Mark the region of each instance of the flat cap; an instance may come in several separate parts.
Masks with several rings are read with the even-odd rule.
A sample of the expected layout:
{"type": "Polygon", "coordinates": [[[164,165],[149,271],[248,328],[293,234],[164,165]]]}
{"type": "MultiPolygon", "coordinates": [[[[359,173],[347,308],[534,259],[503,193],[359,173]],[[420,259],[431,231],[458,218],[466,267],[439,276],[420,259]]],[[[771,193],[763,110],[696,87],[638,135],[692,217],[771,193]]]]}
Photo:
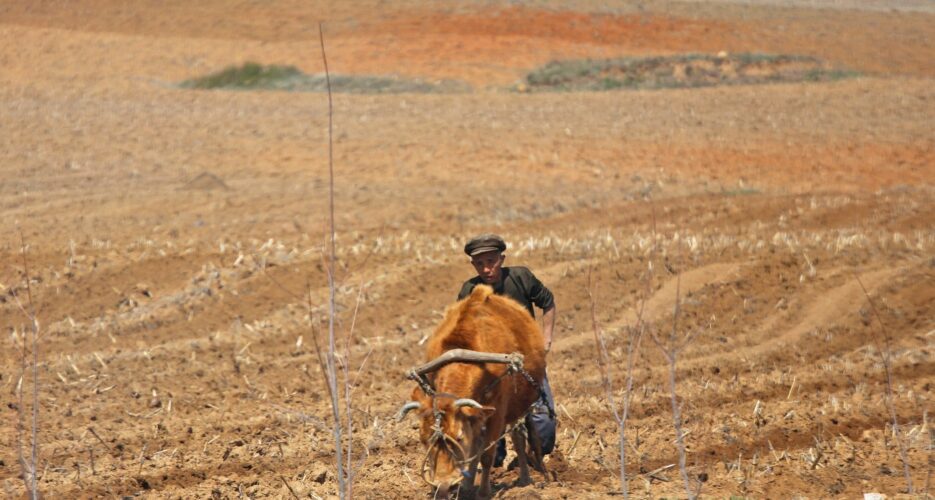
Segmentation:
{"type": "Polygon", "coordinates": [[[488,233],[479,235],[471,239],[464,247],[464,251],[467,255],[472,256],[492,251],[496,251],[503,252],[506,248],[506,244],[500,236],[488,233]]]}

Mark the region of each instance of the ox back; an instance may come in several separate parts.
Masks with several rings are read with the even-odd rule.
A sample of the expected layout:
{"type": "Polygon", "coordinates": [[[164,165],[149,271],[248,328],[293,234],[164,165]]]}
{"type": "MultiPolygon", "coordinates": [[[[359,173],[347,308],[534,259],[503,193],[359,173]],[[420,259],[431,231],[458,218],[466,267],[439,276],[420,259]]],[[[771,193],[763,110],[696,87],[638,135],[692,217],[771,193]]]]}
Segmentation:
{"type": "MultiPolygon", "coordinates": [[[[518,353],[523,354],[523,373],[510,372],[507,364],[497,363],[452,362],[427,375],[435,394],[425,394],[419,386],[413,390],[410,403],[403,410],[418,408],[422,420],[421,439],[428,449],[428,478],[424,468],[422,477],[438,488],[439,497],[445,498],[449,489],[463,477],[472,478],[466,486],[472,490],[475,467],[478,462],[482,465],[481,497],[491,493],[489,478],[496,442],[505,432],[508,425],[522,418],[539,396],[539,388],[545,375],[545,347],[541,329],[525,308],[511,299],[494,294],[491,286],[479,285],[463,300],[449,307],[443,320],[427,342],[426,361],[434,360],[446,352],[457,349],[487,353],[507,354],[518,353]]],[[[528,481],[524,449],[520,481],[528,481]]]]}
{"type": "MultiPolygon", "coordinates": [[[[509,298],[493,294],[492,288],[482,284],[473,290],[470,296],[448,308],[445,318],[427,343],[426,360],[429,361],[452,349],[461,349],[502,354],[521,353],[524,357],[524,368],[539,385],[546,371],[544,340],[540,327],[523,306],[509,298]]],[[[483,405],[496,407],[497,411],[490,420],[502,414],[503,424],[509,424],[520,418],[539,396],[538,387],[532,385],[520,374],[502,377],[507,369],[505,364],[488,363],[483,365],[452,364],[437,370],[432,381],[437,391],[474,399],[483,405]]]]}

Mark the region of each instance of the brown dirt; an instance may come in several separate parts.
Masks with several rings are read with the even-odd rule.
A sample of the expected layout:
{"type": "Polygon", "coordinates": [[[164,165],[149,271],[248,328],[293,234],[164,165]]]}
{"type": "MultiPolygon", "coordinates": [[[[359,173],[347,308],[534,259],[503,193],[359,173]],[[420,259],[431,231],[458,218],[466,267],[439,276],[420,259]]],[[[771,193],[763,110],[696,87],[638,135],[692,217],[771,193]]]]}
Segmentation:
{"type": "MultiPolygon", "coordinates": [[[[494,229],[509,239],[508,262],[529,265],[557,295],[559,316],[549,372],[560,408],[558,451],[550,460],[555,480],[518,489],[513,471],[494,474],[500,498],[601,498],[619,489],[617,436],[597,370],[586,286],[590,278],[613,359],[618,399],[626,336],[642,300],[654,332],[670,332],[676,295],[683,301],[678,333],[698,332],[679,357],[677,376],[692,478],[704,474],[703,496],[853,498],[871,490],[897,496],[906,487],[886,407],[880,348],[890,336],[895,406],[915,488],[922,489],[931,470],[932,356],[935,338],[935,143],[931,13],[743,4],[653,3],[530,2],[505,8],[487,3],[367,2],[165,2],[134,5],[106,0],[69,2],[22,2],[0,5],[0,232],[0,328],[0,491],[12,498],[23,494],[16,448],[20,342],[27,322],[17,306],[27,280],[20,258],[20,231],[29,246],[30,281],[42,326],[39,411],[41,489],[50,498],[141,496],[156,498],[266,497],[327,496],[335,493],[328,403],[317,366],[304,298],[308,283],[316,318],[325,314],[328,294],[321,256],[327,217],[327,102],[319,93],[181,91],[173,83],[248,60],[319,72],[316,20],[323,19],[334,72],[465,80],[476,92],[451,95],[335,96],[335,180],[339,259],[338,333],[348,330],[360,285],[364,285],[349,363],[355,369],[355,493],[364,498],[414,498],[429,493],[417,478],[420,453],[414,424],[390,419],[411,389],[402,373],[422,359],[420,342],[471,271],[458,249],[469,234],[494,229]],[[869,75],[845,81],[651,91],[523,95],[501,91],[533,68],[555,58],[721,52],[804,53],[869,75]],[[644,286],[655,218],[658,241],[652,285],[644,286]],[[870,294],[883,328],[863,294],[858,277],[870,294]]],[[[640,497],[684,496],[676,469],[665,471],[666,483],[639,474],[676,462],[666,368],[659,349],[646,337],[638,356],[627,448],[630,491],[640,497]]]]}

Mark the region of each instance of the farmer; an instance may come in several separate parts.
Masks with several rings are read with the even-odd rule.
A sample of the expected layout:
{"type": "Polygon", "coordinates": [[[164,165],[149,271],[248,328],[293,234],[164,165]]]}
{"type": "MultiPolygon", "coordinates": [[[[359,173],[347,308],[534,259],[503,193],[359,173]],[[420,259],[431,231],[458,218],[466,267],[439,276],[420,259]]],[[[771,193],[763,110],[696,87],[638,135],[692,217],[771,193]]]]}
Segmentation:
{"type": "MultiPolygon", "coordinates": [[[[464,283],[458,296],[459,301],[470,295],[475,286],[483,283],[491,286],[496,294],[511,298],[526,308],[530,315],[535,318],[534,305],[542,310],[544,339],[546,353],[550,350],[552,344],[556,309],[551,291],[543,285],[527,267],[503,267],[506,245],[500,236],[493,234],[483,234],[471,239],[464,247],[464,251],[470,258],[477,275],[464,283]]],[[[547,376],[543,380],[540,399],[533,405],[533,410],[526,419],[527,432],[530,437],[535,433],[539,437],[543,455],[551,453],[554,447],[556,432],[554,402],[547,376]]],[[[501,466],[506,454],[505,440],[501,439],[498,444],[495,466],[501,466]]]]}

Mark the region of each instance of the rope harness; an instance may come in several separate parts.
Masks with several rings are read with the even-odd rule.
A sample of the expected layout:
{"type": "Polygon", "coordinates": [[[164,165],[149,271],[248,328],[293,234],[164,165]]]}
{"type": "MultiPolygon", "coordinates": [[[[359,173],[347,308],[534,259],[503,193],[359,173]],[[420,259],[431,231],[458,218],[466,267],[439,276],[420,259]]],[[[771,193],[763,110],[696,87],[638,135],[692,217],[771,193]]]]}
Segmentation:
{"type": "MultiPolygon", "coordinates": [[[[465,468],[472,463],[497,444],[499,440],[519,428],[526,438],[525,418],[532,411],[533,403],[520,418],[506,427],[503,433],[475,454],[469,457],[465,457],[466,452],[458,441],[444,432],[441,427],[441,419],[444,412],[433,408],[435,422],[432,428],[433,433],[429,440],[427,452],[420,469],[420,476],[424,482],[430,485],[434,485],[426,476],[429,471],[430,459],[432,464],[436,462],[439,454],[444,447],[465,479],[473,477],[465,468]],[[454,446],[449,449],[449,444],[454,446]]],[[[483,426],[481,432],[486,430],[483,426]]]]}
{"type": "MultiPolygon", "coordinates": [[[[426,395],[432,399],[432,409],[434,421],[432,428],[433,433],[428,441],[427,452],[421,466],[420,476],[428,485],[434,485],[427,477],[429,463],[435,464],[443,447],[460,471],[463,477],[468,478],[472,475],[465,470],[465,466],[472,463],[498,443],[502,439],[519,427],[525,435],[525,419],[532,411],[538,399],[528,406],[520,418],[506,427],[503,433],[474,455],[467,457],[464,449],[458,441],[444,432],[442,428],[442,419],[445,412],[438,408],[437,399],[441,397],[455,398],[459,397],[448,393],[438,393],[425,373],[420,373],[412,368],[407,374],[407,378],[415,381],[426,395]]],[[[507,363],[507,369],[483,389],[485,395],[506,377],[520,373],[528,383],[537,390],[541,398],[545,397],[544,389],[523,367],[522,358],[514,358],[507,363]]],[[[485,426],[481,428],[481,434],[487,430],[485,426]]]]}
{"type": "Polygon", "coordinates": [[[433,395],[433,407],[434,423],[432,427],[433,433],[429,440],[429,444],[426,455],[421,466],[420,475],[425,482],[431,485],[431,481],[426,476],[428,469],[429,461],[436,463],[438,455],[444,446],[450,456],[455,457],[455,453],[461,458],[453,460],[464,475],[462,465],[464,459],[465,451],[458,441],[445,433],[442,429],[441,423],[444,412],[438,409],[433,395]]]}

